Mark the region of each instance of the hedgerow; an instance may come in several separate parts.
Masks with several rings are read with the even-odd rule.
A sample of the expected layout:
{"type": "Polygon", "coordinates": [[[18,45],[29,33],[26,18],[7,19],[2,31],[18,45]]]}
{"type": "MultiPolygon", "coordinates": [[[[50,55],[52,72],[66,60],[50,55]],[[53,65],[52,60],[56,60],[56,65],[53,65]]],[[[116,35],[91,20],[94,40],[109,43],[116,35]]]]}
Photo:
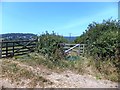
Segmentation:
{"type": "Polygon", "coordinates": [[[57,34],[53,32],[52,34],[51,34],[46,31],[47,32],[43,34],[38,37],[38,49],[37,47],[38,52],[43,54],[48,58],[51,60],[55,61],[56,60],[64,59],[64,54],[63,47],[60,46],[60,43],[64,43],[68,41],[62,36],[58,35],[55,35],[57,34]]]}
{"type": "Polygon", "coordinates": [[[103,60],[108,59],[116,59],[118,56],[118,36],[119,38],[118,32],[120,29],[120,24],[117,20],[113,20],[109,19],[110,20],[103,20],[103,22],[102,23],[98,23],[94,22],[89,25],[86,31],[87,32],[85,32],[75,40],[75,43],[82,43],[87,44],[87,52],[88,52],[87,54],[91,55],[96,58],[98,59],[98,58],[103,60]]]}
{"type": "Polygon", "coordinates": [[[85,32],[75,40],[75,43],[83,43],[87,45],[86,48],[86,56],[88,57],[92,56],[93,58],[93,62],[94,60],[97,69],[101,72],[104,68],[101,68],[101,64],[102,66],[104,62],[107,62],[112,63],[113,67],[115,66],[117,69],[118,74],[120,75],[120,58],[119,60],[120,56],[120,43],[119,39],[120,37],[118,33],[120,29],[120,21],[110,19],[108,20],[103,20],[103,22],[102,23],[98,23],[94,22],[90,24],[89,25],[86,31],[87,32],[85,32]]]}

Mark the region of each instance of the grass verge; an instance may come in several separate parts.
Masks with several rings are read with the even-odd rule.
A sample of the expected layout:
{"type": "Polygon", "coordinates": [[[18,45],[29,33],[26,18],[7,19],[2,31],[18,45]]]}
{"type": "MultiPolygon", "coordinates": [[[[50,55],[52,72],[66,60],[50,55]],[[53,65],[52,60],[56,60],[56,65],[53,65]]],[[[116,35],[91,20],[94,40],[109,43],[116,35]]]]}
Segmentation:
{"type": "Polygon", "coordinates": [[[58,71],[58,72],[66,70],[71,70],[80,74],[88,74],[96,77],[96,79],[105,79],[117,82],[119,81],[118,76],[118,71],[114,64],[109,60],[105,61],[96,61],[92,58],[90,57],[88,58],[82,57],[81,56],[79,60],[60,60],[52,61],[47,58],[44,58],[46,57],[41,55],[41,54],[36,53],[33,53],[23,56],[16,57],[14,58],[22,62],[31,66],[36,67],[42,65],[43,65],[52,70],[58,71]]]}

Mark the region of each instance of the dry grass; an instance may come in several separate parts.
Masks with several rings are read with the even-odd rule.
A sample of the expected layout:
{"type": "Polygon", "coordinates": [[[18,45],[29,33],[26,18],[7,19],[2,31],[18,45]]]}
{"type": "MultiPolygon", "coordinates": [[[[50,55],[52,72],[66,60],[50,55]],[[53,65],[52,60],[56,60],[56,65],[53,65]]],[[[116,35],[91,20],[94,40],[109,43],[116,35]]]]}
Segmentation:
{"type": "Polygon", "coordinates": [[[9,78],[7,79],[11,80],[12,83],[18,83],[16,84],[22,83],[20,82],[24,80],[25,81],[29,80],[27,81],[29,81],[28,84],[29,87],[36,87],[34,86],[38,85],[42,87],[44,87],[45,84],[52,84],[52,82],[39,75],[34,74],[33,72],[21,67],[17,64],[12,62],[9,60],[3,60],[2,63],[2,67],[1,65],[2,69],[2,78],[9,78]]]}
{"type": "Polygon", "coordinates": [[[117,66],[116,68],[115,65],[111,62],[113,61],[108,60],[104,61],[105,60],[101,61],[96,61],[91,58],[88,58],[90,59],[86,59],[88,60],[87,65],[89,67],[92,69],[92,73],[90,73],[98,79],[106,79],[112,81],[119,82],[119,78],[117,66]]]}
{"type": "MultiPolygon", "coordinates": [[[[90,56],[89,59],[84,57],[80,57],[80,59],[78,60],[70,60],[52,61],[47,59],[43,56],[39,54],[35,53],[32,53],[28,55],[15,57],[14,60],[16,60],[33,67],[39,67],[41,65],[45,66],[45,67],[57,72],[61,72],[65,70],[70,70],[74,72],[76,72],[80,74],[88,74],[93,76],[97,78],[95,79],[105,79],[118,82],[119,81],[118,76],[117,68],[109,61],[96,61],[98,62],[94,61],[90,56]]],[[[33,77],[33,76],[32,72],[30,72],[23,70],[20,69],[21,72],[24,71],[21,75],[19,72],[20,76],[24,77],[24,75],[27,79],[29,77],[33,77]],[[31,73],[28,75],[26,74],[31,73]],[[25,76],[27,75],[28,77],[25,76]],[[30,75],[32,76],[29,76],[30,75]]],[[[10,66],[8,62],[8,65],[10,68],[10,70],[13,70],[6,73],[12,72],[17,73],[15,72],[19,70],[18,66],[13,64],[12,66],[10,63],[10,66]]],[[[5,69],[5,71],[8,67],[4,67],[5,69]]],[[[36,80],[37,82],[36,78],[34,79],[31,80],[36,80]]],[[[12,73],[11,77],[13,75],[12,73]]]]}

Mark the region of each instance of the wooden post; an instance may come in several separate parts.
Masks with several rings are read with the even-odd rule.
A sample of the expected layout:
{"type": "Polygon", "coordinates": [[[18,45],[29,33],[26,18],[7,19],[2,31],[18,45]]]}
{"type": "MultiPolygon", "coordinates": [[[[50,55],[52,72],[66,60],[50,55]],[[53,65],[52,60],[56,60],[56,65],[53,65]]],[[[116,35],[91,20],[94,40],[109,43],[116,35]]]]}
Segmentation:
{"type": "Polygon", "coordinates": [[[8,43],[6,41],[6,57],[8,57],[8,43]]]}
{"type": "Polygon", "coordinates": [[[84,49],[85,49],[85,45],[83,44],[83,55],[85,50],[84,49]]]}
{"type": "Polygon", "coordinates": [[[81,45],[80,43],[78,50],[79,48],[78,55],[80,55],[80,45],[81,45]]]}
{"type": "Polygon", "coordinates": [[[82,56],[84,52],[83,51],[84,47],[83,49],[83,44],[81,44],[80,47],[80,55],[82,56]]]}
{"type": "Polygon", "coordinates": [[[83,43],[83,58],[84,56],[84,48],[85,48],[83,43]]]}
{"type": "Polygon", "coordinates": [[[2,41],[0,44],[0,58],[2,58],[2,41]]]}
{"type": "Polygon", "coordinates": [[[15,44],[14,46],[15,43],[13,41],[13,51],[12,56],[14,56],[14,48],[15,44]]]}
{"type": "Polygon", "coordinates": [[[39,40],[38,35],[35,41],[36,44],[34,50],[35,51],[39,52],[38,48],[38,44],[39,40]]]}
{"type": "Polygon", "coordinates": [[[81,45],[80,43],[80,55],[82,55],[81,52],[82,54],[81,49],[82,43],[81,45]]]}

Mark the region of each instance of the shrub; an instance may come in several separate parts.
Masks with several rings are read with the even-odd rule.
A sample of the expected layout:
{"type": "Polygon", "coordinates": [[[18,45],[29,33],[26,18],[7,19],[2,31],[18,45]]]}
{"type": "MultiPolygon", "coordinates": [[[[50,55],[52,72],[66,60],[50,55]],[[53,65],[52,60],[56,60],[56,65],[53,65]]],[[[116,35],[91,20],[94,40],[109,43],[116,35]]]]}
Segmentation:
{"type": "MultiPolygon", "coordinates": [[[[111,74],[111,72],[109,73],[106,72],[111,70],[104,71],[106,70],[102,70],[105,68],[101,68],[101,65],[107,66],[109,65],[108,63],[104,64],[104,62],[108,62],[117,68],[117,73],[120,74],[120,59],[119,61],[120,53],[120,47],[119,42],[120,44],[119,37],[120,39],[118,32],[119,34],[120,26],[120,21],[110,19],[108,20],[103,20],[103,22],[102,23],[98,23],[94,22],[88,25],[88,27],[86,31],[87,32],[85,32],[75,40],[75,43],[83,43],[87,45],[86,48],[86,56],[90,57],[91,55],[94,61],[95,59],[96,65],[96,67],[100,72],[105,73],[106,73],[106,77],[109,74],[111,74]]],[[[113,77],[112,75],[111,77],[113,77]]]]}
{"type": "Polygon", "coordinates": [[[96,58],[96,56],[98,57],[97,60],[99,58],[103,60],[108,59],[116,59],[114,58],[118,57],[118,49],[117,51],[118,43],[118,36],[119,38],[118,31],[120,30],[119,26],[119,22],[118,21],[109,19],[110,20],[106,20],[106,22],[104,19],[102,23],[98,23],[94,22],[87,27],[89,28],[85,31],[87,32],[85,32],[74,41],[77,43],[84,43],[88,45],[87,50],[89,53],[91,55],[96,58]]]}
{"type": "Polygon", "coordinates": [[[68,41],[62,36],[58,35],[57,35],[53,32],[54,33],[50,34],[46,31],[46,33],[39,36],[38,41],[39,39],[38,44],[38,49],[37,47],[38,52],[43,54],[48,57],[48,58],[52,60],[57,60],[65,58],[64,57],[63,47],[60,46],[60,43],[64,43],[68,41]]]}

